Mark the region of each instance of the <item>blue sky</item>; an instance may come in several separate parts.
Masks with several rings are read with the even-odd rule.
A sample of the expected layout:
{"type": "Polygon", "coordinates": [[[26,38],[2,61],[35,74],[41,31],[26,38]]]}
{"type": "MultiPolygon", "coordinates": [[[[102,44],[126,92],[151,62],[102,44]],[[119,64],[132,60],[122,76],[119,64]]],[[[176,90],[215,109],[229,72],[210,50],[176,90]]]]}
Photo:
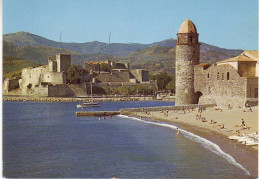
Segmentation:
{"type": "Polygon", "coordinates": [[[182,22],[188,18],[192,20],[196,26],[199,34],[199,41],[224,48],[258,50],[258,0],[3,0],[3,34],[24,31],[39,35],[58,42],[62,31],[62,42],[82,42],[99,41],[108,43],[109,32],[111,32],[111,43],[141,43],[145,44],[164,40],[170,38],[175,38],[182,22]]]}

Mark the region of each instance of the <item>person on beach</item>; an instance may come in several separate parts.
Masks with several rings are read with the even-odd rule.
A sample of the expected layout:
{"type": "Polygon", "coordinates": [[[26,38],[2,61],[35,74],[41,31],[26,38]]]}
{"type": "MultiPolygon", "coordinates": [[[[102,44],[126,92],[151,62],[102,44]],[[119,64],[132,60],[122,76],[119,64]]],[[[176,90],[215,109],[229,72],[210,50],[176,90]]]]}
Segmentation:
{"type": "Polygon", "coordinates": [[[231,110],[232,108],[230,104],[228,104],[228,109],[231,110]]]}
{"type": "Polygon", "coordinates": [[[185,109],[183,105],[182,110],[184,115],[185,113],[185,109]]]}
{"type": "Polygon", "coordinates": [[[238,136],[241,136],[241,134],[239,130],[235,130],[237,131],[234,133],[232,133],[238,136]]]}
{"type": "Polygon", "coordinates": [[[243,118],[242,119],[241,126],[245,126],[245,122],[243,118]]]}
{"type": "Polygon", "coordinates": [[[206,118],[204,117],[202,118],[201,119],[202,122],[207,122],[206,118]]]}
{"type": "Polygon", "coordinates": [[[179,128],[177,128],[177,133],[175,134],[179,134],[180,132],[179,128]]]}
{"type": "Polygon", "coordinates": [[[168,113],[169,111],[167,109],[165,114],[167,118],[168,117],[168,113]]]}
{"type": "Polygon", "coordinates": [[[224,129],[224,124],[220,124],[222,125],[219,125],[219,129],[224,129]]]}
{"type": "Polygon", "coordinates": [[[212,120],[211,119],[210,124],[213,124],[218,123],[216,122],[212,120]]]}

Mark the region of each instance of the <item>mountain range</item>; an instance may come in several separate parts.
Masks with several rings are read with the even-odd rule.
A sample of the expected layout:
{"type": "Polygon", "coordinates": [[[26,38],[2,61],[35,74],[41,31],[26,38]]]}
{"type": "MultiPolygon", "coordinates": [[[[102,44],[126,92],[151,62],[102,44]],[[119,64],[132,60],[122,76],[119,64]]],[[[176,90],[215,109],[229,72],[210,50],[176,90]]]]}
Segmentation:
{"type": "MultiPolygon", "coordinates": [[[[37,35],[26,32],[17,32],[3,35],[3,56],[14,57],[24,60],[32,61],[39,64],[46,64],[48,57],[52,57],[59,53],[67,53],[72,54],[72,63],[83,65],[84,61],[92,61],[115,60],[119,61],[130,62],[130,65],[134,68],[145,68],[155,72],[166,71],[170,73],[174,73],[175,49],[176,39],[171,38],[162,41],[149,44],[127,43],[108,43],[93,41],[95,42],[73,43],[57,42],[37,35]]],[[[201,42],[201,48],[200,46],[201,55],[200,62],[211,63],[233,57],[241,54],[244,50],[234,50],[222,48],[201,42]]],[[[5,58],[10,60],[12,58],[5,58]]]]}

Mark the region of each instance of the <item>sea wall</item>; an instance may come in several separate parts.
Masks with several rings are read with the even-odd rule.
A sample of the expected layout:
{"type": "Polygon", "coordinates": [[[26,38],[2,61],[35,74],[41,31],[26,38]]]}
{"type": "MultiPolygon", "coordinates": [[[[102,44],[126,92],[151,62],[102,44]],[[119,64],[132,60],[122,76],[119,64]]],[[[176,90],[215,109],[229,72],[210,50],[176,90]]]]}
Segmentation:
{"type": "MultiPolygon", "coordinates": [[[[192,105],[184,106],[165,106],[153,107],[137,108],[131,108],[121,109],[120,114],[127,115],[134,112],[140,112],[153,111],[157,111],[174,110],[182,110],[184,108],[185,110],[190,109],[194,109],[198,107],[198,105],[196,104],[190,104],[192,105]]],[[[210,107],[212,107],[216,105],[214,104],[207,104],[203,105],[200,105],[205,108],[210,107]]]]}
{"type": "Polygon", "coordinates": [[[118,111],[78,111],[80,112],[76,112],[76,116],[80,117],[81,116],[109,116],[118,115],[121,113],[118,111]]]}
{"type": "MultiPolygon", "coordinates": [[[[93,100],[90,98],[69,97],[50,97],[28,96],[20,96],[16,95],[18,96],[3,96],[3,101],[33,101],[52,102],[88,102],[93,100]]],[[[149,101],[154,100],[153,97],[110,97],[104,98],[100,97],[96,97],[95,96],[94,101],[149,101]]]]}

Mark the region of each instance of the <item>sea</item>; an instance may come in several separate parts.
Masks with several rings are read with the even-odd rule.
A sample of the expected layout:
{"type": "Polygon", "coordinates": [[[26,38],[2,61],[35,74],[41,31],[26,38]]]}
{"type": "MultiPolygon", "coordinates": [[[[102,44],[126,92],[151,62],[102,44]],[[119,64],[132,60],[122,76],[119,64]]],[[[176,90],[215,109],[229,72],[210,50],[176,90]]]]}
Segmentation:
{"type": "MultiPolygon", "coordinates": [[[[4,101],[3,107],[3,176],[9,178],[110,178],[114,177],[121,178],[248,178],[249,172],[229,155],[223,152],[219,146],[207,140],[182,129],[180,130],[180,134],[176,135],[176,126],[161,122],[155,122],[149,119],[143,119],[122,115],[102,118],[96,117],[76,117],[75,112],[82,110],[76,108],[77,102],[10,102],[4,101]]],[[[172,106],[175,102],[151,101],[126,101],[124,102],[100,102],[100,107],[86,108],[83,110],[92,111],[117,111],[123,108],[152,107],[159,106],[172,106]]]]}

